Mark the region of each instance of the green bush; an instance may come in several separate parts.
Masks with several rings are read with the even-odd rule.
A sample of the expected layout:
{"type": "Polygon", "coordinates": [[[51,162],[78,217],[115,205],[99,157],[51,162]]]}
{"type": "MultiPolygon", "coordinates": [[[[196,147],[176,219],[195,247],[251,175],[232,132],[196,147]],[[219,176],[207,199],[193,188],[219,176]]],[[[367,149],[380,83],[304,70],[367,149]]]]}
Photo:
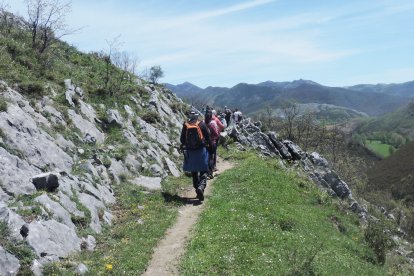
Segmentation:
{"type": "Polygon", "coordinates": [[[390,238],[385,232],[385,226],[380,222],[374,222],[370,221],[367,228],[365,231],[364,236],[365,240],[368,244],[373,250],[377,258],[377,262],[382,265],[385,263],[387,251],[391,248],[393,244],[390,238]]]}
{"type": "Polygon", "coordinates": [[[150,110],[148,111],[142,115],[142,119],[148,123],[153,124],[161,121],[161,118],[157,111],[150,110]]]}
{"type": "Polygon", "coordinates": [[[7,103],[4,99],[0,98],[0,112],[7,112],[7,111],[8,106],[7,103]]]}
{"type": "Polygon", "coordinates": [[[43,83],[36,81],[27,81],[29,82],[24,82],[20,84],[19,85],[21,92],[28,95],[38,97],[44,96],[45,95],[45,91],[43,83]]]}

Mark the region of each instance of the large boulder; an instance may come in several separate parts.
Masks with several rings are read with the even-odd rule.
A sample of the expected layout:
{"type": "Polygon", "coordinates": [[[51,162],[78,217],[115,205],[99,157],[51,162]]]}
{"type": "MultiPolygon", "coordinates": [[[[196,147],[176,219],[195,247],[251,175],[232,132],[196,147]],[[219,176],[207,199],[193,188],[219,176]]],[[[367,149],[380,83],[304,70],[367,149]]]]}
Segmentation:
{"type": "Polygon", "coordinates": [[[80,247],[81,241],[76,234],[75,230],[65,225],[54,220],[50,220],[46,221],[33,221],[28,226],[28,235],[26,239],[28,243],[39,257],[51,256],[62,257],[66,257],[71,254],[80,251],[80,247]]]}

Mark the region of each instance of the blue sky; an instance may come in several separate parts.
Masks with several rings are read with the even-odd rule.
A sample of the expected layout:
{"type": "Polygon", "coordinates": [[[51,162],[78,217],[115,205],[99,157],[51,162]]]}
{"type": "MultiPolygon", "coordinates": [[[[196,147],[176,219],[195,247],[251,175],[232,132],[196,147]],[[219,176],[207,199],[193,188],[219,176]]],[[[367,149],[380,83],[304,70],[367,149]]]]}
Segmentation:
{"type": "MultiPolygon", "coordinates": [[[[232,86],[241,82],[256,83],[268,80],[277,81],[289,81],[300,78],[312,80],[329,86],[342,86],[363,83],[385,83],[402,82],[414,80],[414,1],[410,0],[236,0],[226,1],[210,0],[206,1],[188,0],[72,0],[72,11],[66,18],[71,27],[85,27],[77,34],[68,36],[64,39],[83,51],[98,51],[107,48],[107,41],[119,36],[124,50],[139,58],[140,69],[160,64],[166,73],[162,81],[176,84],[188,81],[201,87],[212,86],[232,86]]],[[[25,14],[25,0],[3,0],[9,3],[14,11],[25,14]]]]}

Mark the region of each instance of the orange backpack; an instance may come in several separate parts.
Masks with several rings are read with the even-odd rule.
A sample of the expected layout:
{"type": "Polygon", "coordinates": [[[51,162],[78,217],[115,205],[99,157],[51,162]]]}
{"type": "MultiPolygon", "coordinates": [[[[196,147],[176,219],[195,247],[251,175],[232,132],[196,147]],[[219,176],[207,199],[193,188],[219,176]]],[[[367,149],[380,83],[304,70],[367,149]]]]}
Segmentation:
{"type": "Polygon", "coordinates": [[[186,127],[186,145],[187,149],[194,150],[202,148],[205,144],[204,138],[203,134],[199,125],[200,121],[196,120],[198,121],[192,123],[190,122],[185,123],[186,127]]]}

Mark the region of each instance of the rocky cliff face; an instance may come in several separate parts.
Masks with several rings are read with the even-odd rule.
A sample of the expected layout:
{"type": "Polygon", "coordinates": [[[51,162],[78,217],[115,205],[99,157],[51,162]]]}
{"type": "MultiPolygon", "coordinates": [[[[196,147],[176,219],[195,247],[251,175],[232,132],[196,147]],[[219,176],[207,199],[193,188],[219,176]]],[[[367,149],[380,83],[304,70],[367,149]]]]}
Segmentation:
{"type": "Polygon", "coordinates": [[[18,256],[13,256],[11,247],[19,245],[28,249],[36,258],[31,264],[31,270],[39,275],[43,264],[82,250],[93,250],[95,243],[94,234],[101,233],[103,225],[111,225],[113,216],[109,208],[116,202],[113,186],[120,185],[126,180],[149,189],[160,189],[162,178],[168,175],[180,175],[179,155],[176,149],[184,115],[182,109],[185,105],[176,96],[166,89],[150,85],[142,85],[137,92],[119,96],[119,101],[113,102],[104,99],[100,102],[88,100],[81,89],[69,80],[65,80],[65,95],[58,95],[52,91],[50,95],[36,99],[21,95],[17,86],[13,89],[3,82],[0,83],[0,99],[3,107],[0,112],[0,222],[3,236],[0,245],[0,271],[8,275],[15,275],[21,266],[18,256]]]}

